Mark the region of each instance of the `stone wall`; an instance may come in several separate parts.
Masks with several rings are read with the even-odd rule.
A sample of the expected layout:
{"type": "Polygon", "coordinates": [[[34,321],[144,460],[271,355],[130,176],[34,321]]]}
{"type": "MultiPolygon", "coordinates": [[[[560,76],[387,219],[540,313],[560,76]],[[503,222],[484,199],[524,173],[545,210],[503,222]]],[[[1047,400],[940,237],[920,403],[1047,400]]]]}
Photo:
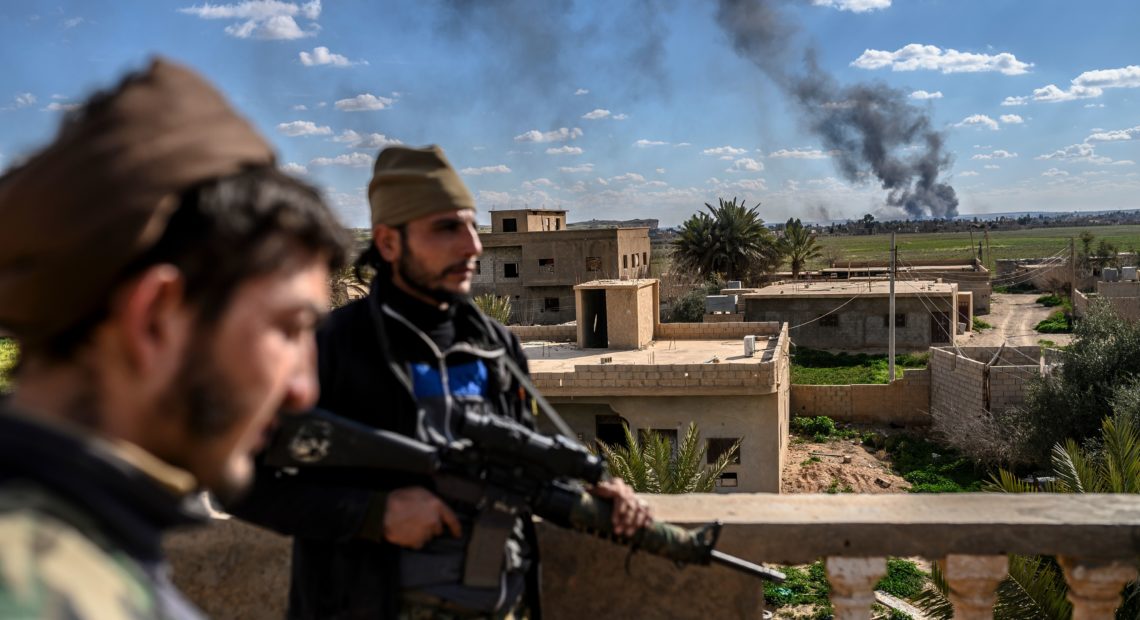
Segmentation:
{"type": "Polygon", "coordinates": [[[565,324],[561,325],[543,325],[525,326],[515,325],[509,326],[510,331],[516,335],[522,342],[533,341],[566,342],[575,342],[577,337],[577,328],[575,324],[565,324]]]}
{"type": "MultiPolygon", "coordinates": [[[[757,580],[720,567],[677,567],[670,562],[641,552],[627,559],[630,551],[605,540],[539,523],[539,543],[542,560],[542,604],[545,618],[556,620],[579,620],[583,617],[601,618],[694,619],[723,618],[760,619],[763,607],[762,593],[757,580]]],[[[285,617],[291,558],[291,540],[233,519],[217,520],[210,527],[168,536],[165,546],[172,565],[174,583],[213,620],[265,620],[285,617]]]]}
{"type": "Polygon", "coordinates": [[[746,335],[767,336],[779,335],[781,328],[781,323],[774,321],[757,321],[753,322],[690,323],[660,323],[657,327],[655,340],[716,340],[741,339],[746,335]]]}
{"type": "Polygon", "coordinates": [[[902,377],[889,384],[821,385],[792,385],[790,399],[791,413],[796,416],[827,416],[838,421],[857,423],[891,424],[907,426],[929,425],[931,377],[930,369],[903,369],[902,377]]]}

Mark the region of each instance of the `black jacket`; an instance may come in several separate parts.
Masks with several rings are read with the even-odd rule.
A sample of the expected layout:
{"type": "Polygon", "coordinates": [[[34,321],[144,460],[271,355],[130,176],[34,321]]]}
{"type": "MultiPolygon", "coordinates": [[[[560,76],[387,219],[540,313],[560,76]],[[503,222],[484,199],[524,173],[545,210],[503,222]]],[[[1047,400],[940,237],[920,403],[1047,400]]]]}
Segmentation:
{"type": "MultiPolygon", "coordinates": [[[[362,538],[362,528],[382,518],[384,491],[413,485],[431,488],[430,478],[371,470],[303,471],[291,477],[260,467],[252,492],[239,504],[228,508],[235,515],[295,538],[289,604],[289,618],[394,618],[398,612],[397,547],[362,538]]],[[[318,335],[319,373],[321,391],[318,407],[374,427],[415,437],[417,405],[400,356],[405,343],[402,326],[381,311],[386,286],[374,286],[369,296],[334,311],[318,335]]],[[[517,338],[502,325],[485,317],[470,302],[458,304],[455,315],[456,340],[487,349],[506,347],[508,353],[524,371],[527,363],[517,338]]],[[[502,414],[533,426],[513,379],[508,389],[504,390],[497,410],[502,414]]],[[[532,607],[537,607],[537,560],[528,577],[528,594],[532,607]]],[[[531,549],[537,549],[532,526],[528,532],[531,549]]]]}

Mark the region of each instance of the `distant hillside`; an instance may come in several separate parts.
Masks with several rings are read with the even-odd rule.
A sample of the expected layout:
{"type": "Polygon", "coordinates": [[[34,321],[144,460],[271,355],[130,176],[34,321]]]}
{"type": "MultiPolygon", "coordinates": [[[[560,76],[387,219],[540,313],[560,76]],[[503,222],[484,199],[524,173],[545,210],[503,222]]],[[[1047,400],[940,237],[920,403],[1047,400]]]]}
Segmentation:
{"type": "Polygon", "coordinates": [[[659,223],[658,219],[605,220],[601,220],[593,219],[593,220],[578,222],[571,222],[567,224],[567,229],[614,228],[630,228],[647,227],[653,230],[657,230],[659,223]]]}

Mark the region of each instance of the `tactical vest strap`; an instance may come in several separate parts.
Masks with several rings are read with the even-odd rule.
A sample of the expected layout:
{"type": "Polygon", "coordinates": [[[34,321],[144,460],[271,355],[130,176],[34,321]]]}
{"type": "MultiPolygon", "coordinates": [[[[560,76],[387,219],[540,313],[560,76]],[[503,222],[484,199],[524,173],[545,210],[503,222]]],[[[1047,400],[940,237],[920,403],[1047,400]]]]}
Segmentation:
{"type": "Polygon", "coordinates": [[[475,521],[467,548],[463,579],[464,585],[477,588],[498,588],[503,571],[504,551],[507,540],[512,532],[516,516],[512,512],[500,509],[492,505],[481,510],[475,521]]]}

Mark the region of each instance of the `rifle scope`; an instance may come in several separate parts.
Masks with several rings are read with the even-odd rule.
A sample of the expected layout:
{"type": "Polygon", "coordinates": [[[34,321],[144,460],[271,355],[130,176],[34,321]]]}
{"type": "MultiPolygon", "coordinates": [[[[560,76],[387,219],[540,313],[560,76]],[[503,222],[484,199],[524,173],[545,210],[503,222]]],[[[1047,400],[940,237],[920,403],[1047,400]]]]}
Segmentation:
{"type": "Polygon", "coordinates": [[[465,417],[461,434],[472,441],[485,454],[501,454],[510,462],[520,462],[543,469],[555,477],[565,477],[579,479],[594,484],[605,478],[607,474],[604,460],[598,456],[589,452],[586,448],[562,436],[546,436],[507,419],[468,412],[465,417]]]}

